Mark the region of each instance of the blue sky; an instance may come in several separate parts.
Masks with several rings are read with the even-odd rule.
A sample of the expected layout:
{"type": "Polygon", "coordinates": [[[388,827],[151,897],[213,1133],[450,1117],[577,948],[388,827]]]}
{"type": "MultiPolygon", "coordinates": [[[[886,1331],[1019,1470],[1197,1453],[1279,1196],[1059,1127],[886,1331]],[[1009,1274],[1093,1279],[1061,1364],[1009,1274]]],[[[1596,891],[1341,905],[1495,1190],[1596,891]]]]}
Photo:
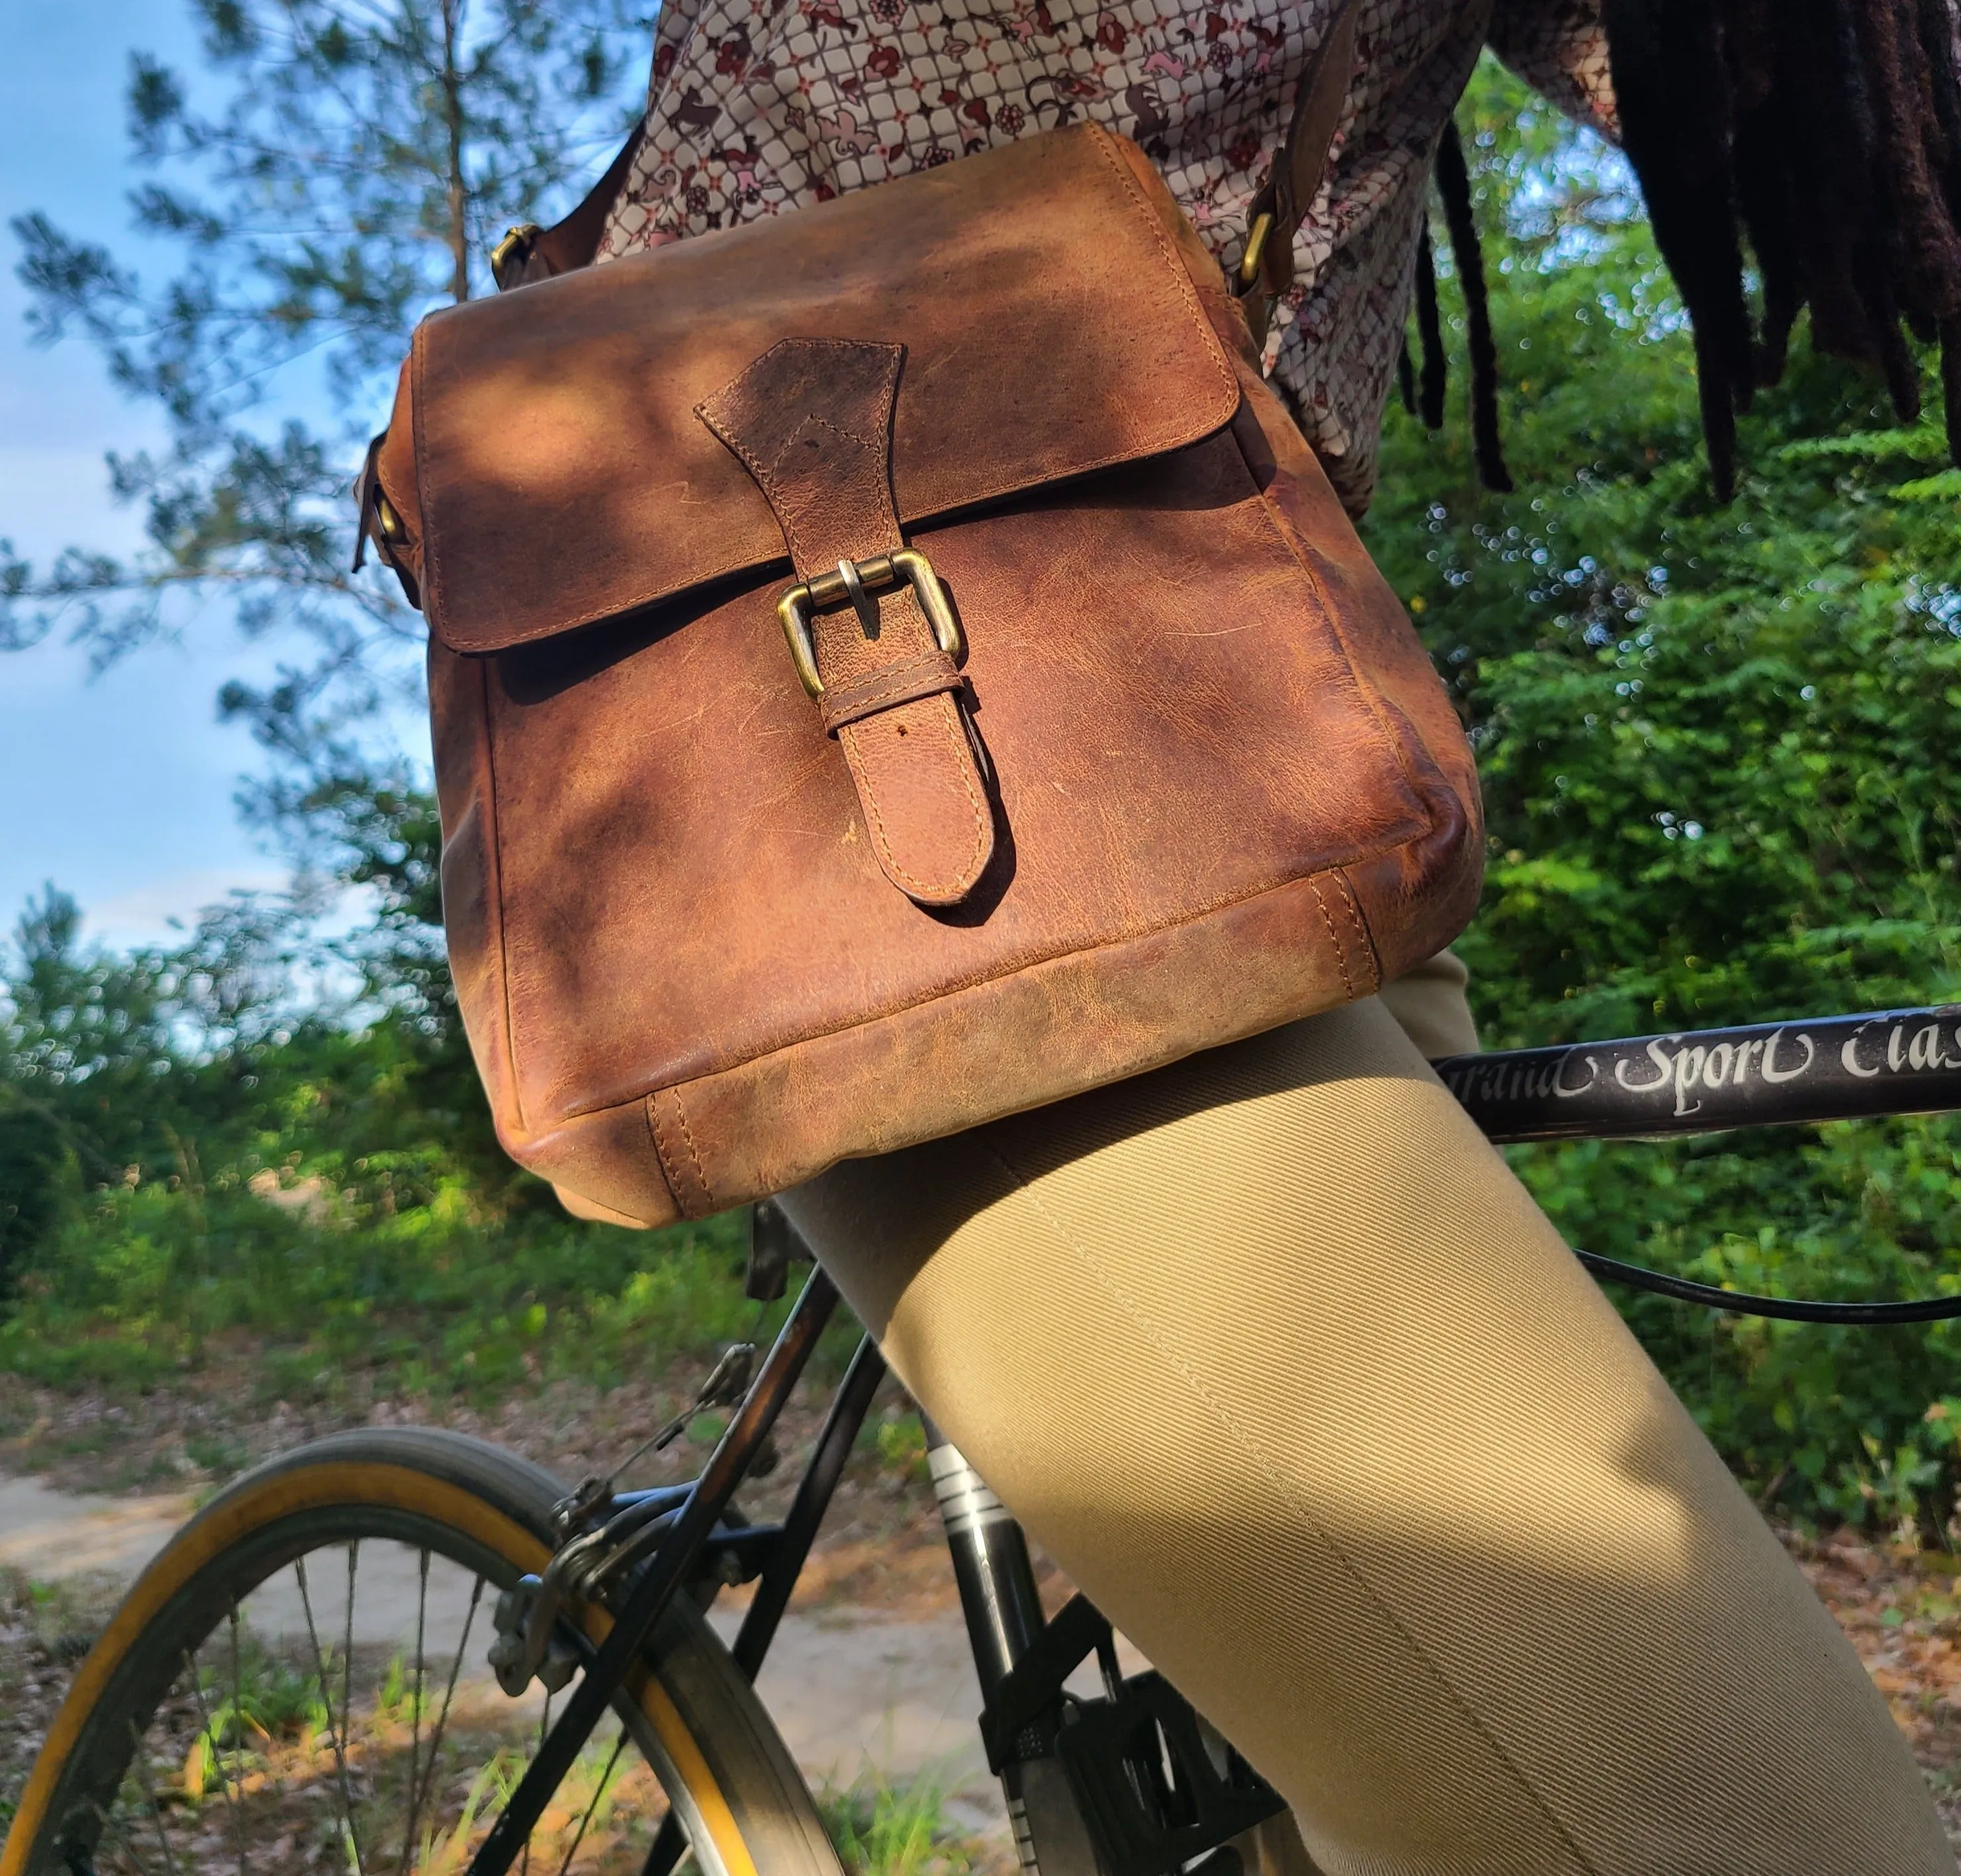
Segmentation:
{"type": "MultiPolygon", "coordinates": [[[[147,647],[92,681],[82,654],[56,640],[27,653],[0,654],[0,932],[10,928],[25,897],[49,879],[78,896],[96,933],[119,943],[167,936],[170,917],[186,917],[235,886],[276,886],[285,877],[282,861],[238,825],[231,799],[240,773],[256,766],[257,752],[244,731],[218,724],[214,696],[225,677],[269,668],[273,652],[243,646],[227,627],[211,619],[177,644],[147,647]]],[[[129,51],[138,46],[184,63],[195,49],[179,0],[14,0],[5,8],[9,57],[0,68],[0,222],[39,208],[69,231],[127,247],[122,99],[129,51]]],[[[69,542],[123,550],[140,538],[138,517],[110,502],[102,455],[159,440],[158,426],[113,391],[94,353],[77,341],[41,350],[26,341],[15,239],[0,231],[0,534],[39,563],[69,542]]]]}

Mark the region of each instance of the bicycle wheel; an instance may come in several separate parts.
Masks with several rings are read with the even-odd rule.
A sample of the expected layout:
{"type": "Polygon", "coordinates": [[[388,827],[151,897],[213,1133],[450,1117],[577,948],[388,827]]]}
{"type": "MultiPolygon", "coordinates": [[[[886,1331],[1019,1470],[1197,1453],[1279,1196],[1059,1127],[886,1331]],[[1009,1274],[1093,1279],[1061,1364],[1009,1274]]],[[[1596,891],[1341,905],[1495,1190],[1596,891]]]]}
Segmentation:
{"type": "MultiPolygon", "coordinates": [[[[480,1441],[434,1431],[380,1431],[333,1436],[245,1474],[187,1523],[142,1575],[79,1670],[29,1779],[0,1857],[0,1876],[176,1876],[317,1870],[327,1876],[458,1876],[531,1756],[560,1695],[504,1696],[485,1664],[498,1592],[547,1560],[557,1483],[540,1469],[480,1441]]],[[[751,1689],[694,1606],[683,1597],[665,1616],[634,1677],[542,1817],[522,1859],[525,1875],[632,1876],[671,1806],[701,1876],[841,1876],[841,1868],[796,1767],[751,1689]]],[[[598,1609],[582,1613],[588,1640],[603,1639],[610,1619],[598,1609]]]]}

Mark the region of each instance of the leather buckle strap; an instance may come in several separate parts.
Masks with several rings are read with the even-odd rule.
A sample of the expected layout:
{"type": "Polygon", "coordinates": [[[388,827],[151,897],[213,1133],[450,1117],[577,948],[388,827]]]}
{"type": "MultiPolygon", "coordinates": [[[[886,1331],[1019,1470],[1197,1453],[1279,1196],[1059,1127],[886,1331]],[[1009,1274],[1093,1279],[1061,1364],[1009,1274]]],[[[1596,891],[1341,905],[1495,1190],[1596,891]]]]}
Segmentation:
{"type": "Polygon", "coordinates": [[[855,608],[866,639],[880,636],[880,621],[873,595],[908,584],[929,624],[939,650],[951,662],[963,656],[964,645],[960,630],[931,563],[922,552],[906,547],[858,563],[841,558],[835,571],[791,586],[780,598],[776,608],[797,674],[806,694],[816,701],[825,697],[825,686],[819,672],[812,627],[812,613],[839,608],[848,602],[855,608]]]}
{"type": "Polygon", "coordinates": [[[781,340],[697,408],[699,417],[748,468],[777,521],[799,578],[775,608],[802,690],[820,705],[823,730],[837,741],[859,796],[867,844],[888,879],[918,904],[958,905],[974,890],[994,853],[994,810],[980,743],[967,713],[967,689],[957,665],[962,636],[943,587],[924,554],[904,546],[891,488],[891,423],[904,349],[890,343],[795,337],[781,340]]]}
{"type": "Polygon", "coordinates": [[[1295,276],[1294,236],[1321,187],[1354,75],[1359,7],[1357,0],[1341,0],[1302,75],[1287,133],[1270,163],[1267,179],[1249,204],[1247,236],[1239,266],[1228,277],[1234,295],[1248,302],[1248,315],[1256,341],[1264,341],[1272,304],[1292,285],[1295,276]]]}

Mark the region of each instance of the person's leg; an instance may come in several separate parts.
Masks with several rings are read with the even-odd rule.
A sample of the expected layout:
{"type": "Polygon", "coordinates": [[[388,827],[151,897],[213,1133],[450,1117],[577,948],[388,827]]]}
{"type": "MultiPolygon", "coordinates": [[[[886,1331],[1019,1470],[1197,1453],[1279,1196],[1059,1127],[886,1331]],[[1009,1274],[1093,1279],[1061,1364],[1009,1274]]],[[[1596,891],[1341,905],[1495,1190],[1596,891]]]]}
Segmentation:
{"type": "Polygon", "coordinates": [[[1098,1093],[884,1160],[847,1163],[783,1201],[910,1387],[1059,1564],[1280,1789],[1328,1876],[1931,1876],[1955,1868],[1912,1759],[1850,1647],[1606,1302],[1378,1001],[1372,1000],[1098,1093]]]}
{"type": "Polygon", "coordinates": [[[1446,949],[1385,986],[1379,994],[1379,1000],[1425,1058],[1434,1061],[1449,1055],[1478,1052],[1481,1042],[1468,1000],[1468,969],[1453,952],[1446,949]]]}

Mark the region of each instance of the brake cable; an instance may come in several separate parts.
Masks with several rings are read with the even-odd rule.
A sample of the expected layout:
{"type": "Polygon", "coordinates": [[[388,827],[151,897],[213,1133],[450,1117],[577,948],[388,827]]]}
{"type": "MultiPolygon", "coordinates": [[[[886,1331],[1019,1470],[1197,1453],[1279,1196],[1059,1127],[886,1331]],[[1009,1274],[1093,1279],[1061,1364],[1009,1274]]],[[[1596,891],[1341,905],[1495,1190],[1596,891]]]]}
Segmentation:
{"type": "Polygon", "coordinates": [[[1596,1278],[1704,1306],[1753,1316],[1816,1323],[1877,1326],[1961,1319],[1961,1296],[1943,1296],[1893,1302],[1830,1303],[1788,1299],[1733,1291],[1649,1269],[1582,1250],[1575,1251],[1579,1261],[1596,1278]]]}

